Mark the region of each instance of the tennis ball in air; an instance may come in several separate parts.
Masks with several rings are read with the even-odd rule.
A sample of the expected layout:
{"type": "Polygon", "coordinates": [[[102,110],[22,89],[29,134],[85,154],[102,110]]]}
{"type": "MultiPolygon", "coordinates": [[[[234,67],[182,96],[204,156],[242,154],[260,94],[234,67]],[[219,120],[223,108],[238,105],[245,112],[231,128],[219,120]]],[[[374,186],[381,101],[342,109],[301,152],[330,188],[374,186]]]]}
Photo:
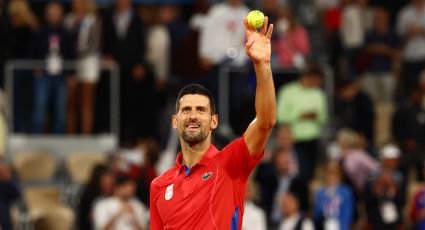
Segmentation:
{"type": "Polygon", "coordinates": [[[259,28],[263,25],[264,21],[264,15],[261,11],[255,10],[253,10],[247,15],[247,19],[248,23],[251,27],[258,28],[259,28]]]}

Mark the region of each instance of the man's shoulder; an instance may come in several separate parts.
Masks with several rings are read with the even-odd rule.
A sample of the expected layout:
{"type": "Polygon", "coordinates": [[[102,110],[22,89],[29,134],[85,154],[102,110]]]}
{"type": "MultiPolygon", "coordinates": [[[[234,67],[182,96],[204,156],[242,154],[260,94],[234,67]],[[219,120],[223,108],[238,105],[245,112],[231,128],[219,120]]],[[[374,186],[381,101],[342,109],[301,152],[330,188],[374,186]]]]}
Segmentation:
{"type": "Polygon", "coordinates": [[[176,170],[176,166],[173,166],[173,167],[166,171],[161,175],[157,177],[152,181],[151,185],[152,189],[154,187],[160,187],[167,184],[171,181],[174,176],[175,170],[176,170]]]}

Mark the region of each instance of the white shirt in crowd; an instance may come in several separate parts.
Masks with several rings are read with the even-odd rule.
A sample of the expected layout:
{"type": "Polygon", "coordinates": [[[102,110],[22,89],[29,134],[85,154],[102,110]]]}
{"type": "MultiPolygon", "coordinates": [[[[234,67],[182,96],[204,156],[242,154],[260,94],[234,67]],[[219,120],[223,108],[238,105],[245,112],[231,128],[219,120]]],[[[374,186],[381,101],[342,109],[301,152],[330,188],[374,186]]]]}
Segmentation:
{"type": "MultiPolygon", "coordinates": [[[[286,217],[284,221],[281,224],[279,228],[279,230],[294,230],[301,216],[300,214],[296,214],[289,217],[286,217]]],[[[310,219],[306,218],[303,219],[301,226],[301,230],[314,230],[314,226],[312,221],[310,219]]]]}
{"type": "Polygon", "coordinates": [[[360,48],[364,44],[365,30],[362,24],[362,13],[361,9],[358,5],[354,4],[350,4],[344,8],[342,12],[342,17],[341,34],[342,42],[345,48],[360,48]]]}
{"type": "Polygon", "coordinates": [[[236,7],[232,6],[227,3],[221,3],[211,7],[205,19],[203,28],[200,31],[200,49],[199,47],[200,57],[209,59],[214,64],[219,64],[227,60],[236,65],[243,65],[247,59],[245,52],[245,35],[243,21],[242,19],[249,13],[249,9],[244,4],[236,7]]]}
{"type": "MultiPolygon", "coordinates": [[[[122,202],[118,198],[114,197],[99,199],[95,204],[94,213],[95,230],[103,230],[108,222],[116,215],[121,211],[122,207],[122,202]]],[[[135,199],[132,199],[128,201],[133,209],[134,213],[136,217],[136,221],[138,221],[139,225],[143,227],[143,229],[147,229],[148,221],[148,217],[149,213],[147,209],[142,203],[135,199]]],[[[130,214],[126,213],[118,218],[112,228],[114,230],[134,230],[130,214]]]]}
{"type": "Polygon", "coordinates": [[[168,77],[169,73],[170,59],[169,60],[170,52],[170,36],[165,26],[159,25],[154,25],[149,31],[147,38],[147,45],[146,60],[153,66],[153,70],[155,79],[160,80],[166,81],[168,77]]]}
{"type": "Polygon", "coordinates": [[[403,51],[403,56],[404,60],[409,61],[420,61],[425,59],[425,35],[418,36],[410,38],[409,39],[407,35],[408,31],[411,26],[417,26],[424,30],[425,30],[425,4],[422,9],[418,9],[411,4],[402,9],[397,19],[397,31],[400,36],[407,38],[405,44],[403,51]]]}
{"type": "Polygon", "coordinates": [[[251,201],[246,201],[244,205],[244,213],[242,225],[242,230],[266,230],[267,228],[266,217],[265,212],[251,201]]]}

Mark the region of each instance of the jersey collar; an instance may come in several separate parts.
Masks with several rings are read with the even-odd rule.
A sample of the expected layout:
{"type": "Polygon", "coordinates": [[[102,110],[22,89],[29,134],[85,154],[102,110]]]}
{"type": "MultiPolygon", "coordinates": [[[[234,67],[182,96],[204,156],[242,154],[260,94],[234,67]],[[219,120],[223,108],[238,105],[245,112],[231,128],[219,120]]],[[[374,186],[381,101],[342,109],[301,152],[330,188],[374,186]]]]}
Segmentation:
{"type": "MultiPolygon", "coordinates": [[[[196,166],[196,165],[205,166],[207,165],[209,161],[213,158],[218,151],[216,147],[215,146],[211,144],[207,151],[204,154],[199,162],[192,167],[192,168],[196,166]]],[[[183,154],[181,150],[178,155],[175,162],[176,166],[179,170],[180,173],[184,167],[182,166],[183,154]]]]}

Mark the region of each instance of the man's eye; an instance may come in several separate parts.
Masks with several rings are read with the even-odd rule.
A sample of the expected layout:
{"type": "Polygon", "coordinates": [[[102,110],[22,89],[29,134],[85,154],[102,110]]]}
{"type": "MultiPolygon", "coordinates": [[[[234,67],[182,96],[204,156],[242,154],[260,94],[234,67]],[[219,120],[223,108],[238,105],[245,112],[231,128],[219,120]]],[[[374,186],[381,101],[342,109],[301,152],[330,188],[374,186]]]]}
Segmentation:
{"type": "Polygon", "coordinates": [[[186,113],[190,111],[190,108],[183,108],[182,111],[186,113]]]}

